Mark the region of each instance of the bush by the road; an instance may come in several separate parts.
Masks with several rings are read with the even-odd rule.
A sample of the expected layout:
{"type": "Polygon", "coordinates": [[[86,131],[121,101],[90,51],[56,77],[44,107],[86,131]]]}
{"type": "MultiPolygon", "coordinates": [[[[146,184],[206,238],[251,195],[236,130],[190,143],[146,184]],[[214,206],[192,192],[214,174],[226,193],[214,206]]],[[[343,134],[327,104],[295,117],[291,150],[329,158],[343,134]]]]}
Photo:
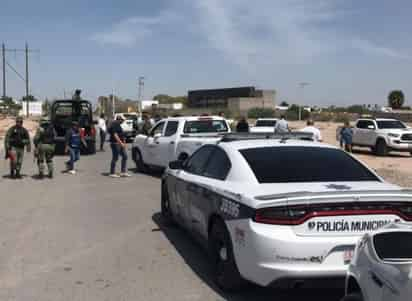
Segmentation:
{"type": "Polygon", "coordinates": [[[269,108],[263,108],[255,107],[257,108],[253,108],[248,111],[248,118],[252,119],[263,118],[272,118],[275,116],[275,112],[273,109],[269,108]]]}

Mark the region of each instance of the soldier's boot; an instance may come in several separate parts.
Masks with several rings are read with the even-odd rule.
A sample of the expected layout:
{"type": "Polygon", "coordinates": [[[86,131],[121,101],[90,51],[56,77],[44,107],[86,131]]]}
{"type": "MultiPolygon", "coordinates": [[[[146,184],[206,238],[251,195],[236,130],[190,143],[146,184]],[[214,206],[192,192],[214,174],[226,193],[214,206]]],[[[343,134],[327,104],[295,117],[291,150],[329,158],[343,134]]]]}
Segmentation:
{"type": "Polygon", "coordinates": [[[10,170],[10,177],[11,179],[15,179],[16,173],[15,174],[15,170],[16,169],[12,168],[10,170]]]}
{"type": "Polygon", "coordinates": [[[15,174],[15,178],[18,179],[22,179],[22,177],[20,171],[21,170],[16,169],[15,174]]]}
{"type": "Polygon", "coordinates": [[[43,162],[39,160],[38,164],[39,168],[39,179],[43,179],[44,177],[44,164],[43,162]]]}

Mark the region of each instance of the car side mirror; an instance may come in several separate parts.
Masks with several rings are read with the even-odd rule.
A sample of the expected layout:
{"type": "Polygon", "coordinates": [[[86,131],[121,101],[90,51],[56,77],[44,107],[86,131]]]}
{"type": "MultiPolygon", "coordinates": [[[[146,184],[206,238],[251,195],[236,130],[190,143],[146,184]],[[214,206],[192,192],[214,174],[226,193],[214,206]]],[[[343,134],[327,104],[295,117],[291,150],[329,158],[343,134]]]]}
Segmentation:
{"type": "Polygon", "coordinates": [[[375,126],[373,125],[368,125],[368,129],[374,130],[375,128],[375,126]]]}
{"type": "Polygon", "coordinates": [[[169,168],[173,170],[179,170],[183,169],[184,165],[184,161],[182,160],[174,160],[176,161],[171,161],[169,164],[169,168]]]}
{"type": "Polygon", "coordinates": [[[161,133],[156,133],[153,137],[156,139],[160,138],[162,135],[161,133]]]}

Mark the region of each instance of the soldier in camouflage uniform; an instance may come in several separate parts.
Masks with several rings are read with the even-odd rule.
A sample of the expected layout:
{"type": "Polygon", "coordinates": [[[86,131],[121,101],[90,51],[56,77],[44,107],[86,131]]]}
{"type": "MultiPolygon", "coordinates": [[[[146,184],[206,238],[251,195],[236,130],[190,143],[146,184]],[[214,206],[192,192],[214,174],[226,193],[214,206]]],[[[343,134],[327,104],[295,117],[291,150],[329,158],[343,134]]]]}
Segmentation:
{"type": "Polygon", "coordinates": [[[46,160],[48,170],[48,174],[49,178],[53,178],[53,174],[54,170],[53,165],[53,159],[55,151],[55,141],[56,133],[53,125],[46,120],[42,120],[40,126],[37,131],[34,138],[34,143],[36,148],[34,153],[36,154],[39,171],[39,177],[41,180],[44,176],[45,168],[45,162],[46,160]]]}
{"type": "Polygon", "coordinates": [[[20,117],[16,117],[16,125],[13,126],[7,131],[5,139],[5,145],[6,159],[10,159],[10,177],[21,179],[21,173],[20,173],[23,161],[24,153],[24,148],[27,147],[27,152],[31,152],[31,148],[30,137],[28,132],[23,126],[23,119],[20,117]]]}

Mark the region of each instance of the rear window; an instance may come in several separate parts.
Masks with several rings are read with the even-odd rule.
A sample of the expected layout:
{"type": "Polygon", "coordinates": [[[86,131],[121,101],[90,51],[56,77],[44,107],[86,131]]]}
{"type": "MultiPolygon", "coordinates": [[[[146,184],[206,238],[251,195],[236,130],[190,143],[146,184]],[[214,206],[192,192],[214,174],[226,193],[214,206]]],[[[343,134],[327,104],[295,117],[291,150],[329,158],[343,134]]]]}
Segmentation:
{"type": "Polygon", "coordinates": [[[302,182],[328,182],[351,181],[380,181],[377,177],[360,163],[341,150],[315,147],[286,147],[276,147],[254,148],[241,150],[240,152],[246,160],[260,183],[279,183],[302,182]]]}
{"type": "Polygon", "coordinates": [[[273,127],[275,126],[277,121],[275,120],[257,120],[256,123],[255,127],[273,127]]]}
{"type": "Polygon", "coordinates": [[[374,236],[374,247],[376,252],[378,256],[381,260],[390,261],[406,261],[404,260],[412,261],[412,232],[389,232],[387,233],[381,233],[374,236]]]}
{"type": "Polygon", "coordinates": [[[218,120],[207,119],[207,120],[186,121],[184,128],[184,133],[192,134],[203,133],[213,133],[228,132],[228,128],[226,122],[223,120],[218,120]]]}

